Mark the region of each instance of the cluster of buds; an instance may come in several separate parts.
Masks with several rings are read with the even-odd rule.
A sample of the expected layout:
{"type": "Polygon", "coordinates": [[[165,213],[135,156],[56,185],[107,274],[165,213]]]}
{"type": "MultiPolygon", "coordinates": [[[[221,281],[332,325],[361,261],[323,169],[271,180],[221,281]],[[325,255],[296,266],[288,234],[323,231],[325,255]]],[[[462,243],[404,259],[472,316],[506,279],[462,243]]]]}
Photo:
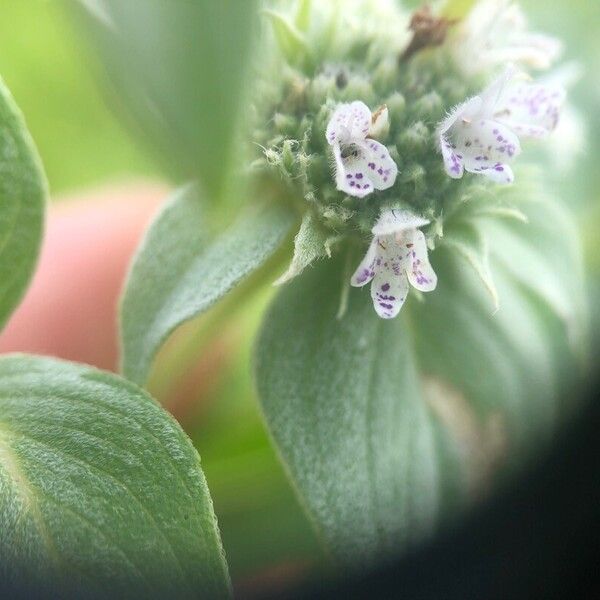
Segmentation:
{"type": "MultiPolygon", "coordinates": [[[[433,242],[421,229],[438,220],[453,197],[465,191],[456,181],[481,176],[491,184],[512,184],[516,178],[511,164],[522,152],[521,140],[545,138],[556,128],[566,92],[559,84],[533,81],[526,69],[548,67],[559,53],[560,43],[545,35],[528,33],[522,13],[511,0],[481,0],[462,22],[436,17],[427,7],[408,17],[396,11],[396,22],[404,21],[403,49],[392,55],[374,41],[364,54],[363,65],[337,63],[310,66],[315,76],[308,78],[296,72],[295,87],[279,107],[295,102],[289,124],[302,115],[299,134],[293,139],[283,134],[267,147],[271,164],[277,164],[295,185],[300,180],[303,195],[318,218],[332,230],[332,239],[370,228],[373,236],[366,255],[350,282],[355,287],[370,282],[374,307],[381,318],[394,318],[404,303],[410,284],[422,291],[433,291],[438,281],[427,257],[433,242]],[[321,176],[324,160],[331,165],[333,189],[321,176]],[[496,75],[483,91],[476,91],[483,77],[496,75]],[[323,144],[314,139],[319,130],[323,144]],[[322,105],[316,106],[320,95],[324,95],[322,105]]],[[[278,112],[278,122],[288,124],[278,112]]],[[[349,55],[356,51],[346,48],[349,55]]]]}

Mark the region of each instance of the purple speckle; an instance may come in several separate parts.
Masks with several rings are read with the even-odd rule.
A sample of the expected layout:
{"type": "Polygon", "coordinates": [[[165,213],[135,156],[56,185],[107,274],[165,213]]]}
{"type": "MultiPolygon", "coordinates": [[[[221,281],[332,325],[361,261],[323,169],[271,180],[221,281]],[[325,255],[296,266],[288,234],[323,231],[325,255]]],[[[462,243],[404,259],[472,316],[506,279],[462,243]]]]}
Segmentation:
{"type": "Polygon", "coordinates": [[[388,283],[386,283],[382,285],[381,288],[382,291],[387,292],[389,290],[390,286],[390,284],[388,283]]]}

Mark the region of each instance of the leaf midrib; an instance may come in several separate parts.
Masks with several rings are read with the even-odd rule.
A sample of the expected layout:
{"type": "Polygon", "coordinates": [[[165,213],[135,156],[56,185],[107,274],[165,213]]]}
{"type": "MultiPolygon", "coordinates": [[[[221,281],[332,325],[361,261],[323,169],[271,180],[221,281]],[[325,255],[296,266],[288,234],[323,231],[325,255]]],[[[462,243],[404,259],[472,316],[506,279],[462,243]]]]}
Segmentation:
{"type": "Polygon", "coordinates": [[[9,442],[13,436],[5,423],[0,422],[0,467],[7,473],[10,480],[14,483],[14,487],[24,504],[23,513],[29,512],[46,549],[47,554],[53,563],[59,568],[62,564],[62,560],[58,551],[49,533],[44,520],[34,491],[20,464],[17,456],[13,450],[9,442]]]}

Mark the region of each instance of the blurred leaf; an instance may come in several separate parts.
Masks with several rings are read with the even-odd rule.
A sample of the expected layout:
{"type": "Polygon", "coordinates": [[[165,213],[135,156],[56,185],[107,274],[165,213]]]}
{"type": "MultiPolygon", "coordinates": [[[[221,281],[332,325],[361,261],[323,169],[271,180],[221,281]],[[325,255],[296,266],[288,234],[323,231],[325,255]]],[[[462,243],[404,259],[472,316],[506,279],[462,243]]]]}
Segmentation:
{"type": "Polygon", "coordinates": [[[310,49],[301,31],[299,31],[293,23],[289,21],[287,17],[275,11],[265,9],[264,14],[269,20],[273,28],[274,33],[281,51],[288,61],[293,64],[303,56],[310,53],[310,49]]]}
{"type": "Polygon", "coordinates": [[[44,174],[35,148],[20,114],[2,80],[0,80],[0,329],[4,326],[8,318],[23,296],[35,267],[41,242],[47,192],[44,174]]]}
{"type": "Polygon", "coordinates": [[[115,376],[90,368],[51,359],[20,356],[0,358],[0,578],[3,587],[15,585],[20,593],[27,584],[45,597],[69,597],[220,598],[229,596],[229,583],[214,512],[197,453],[177,423],[138,387],[115,376]]]}
{"type": "Polygon", "coordinates": [[[581,324],[582,285],[576,238],[568,218],[551,204],[522,202],[519,206],[530,220],[531,226],[512,219],[479,220],[479,228],[490,244],[490,262],[500,299],[500,309],[493,315],[487,291],[463,254],[442,243],[430,258],[440,280],[436,292],[420,297],[413,291],[397,320],[380,321],[374,313],[368,289],[352,291],[345,318],[336,320],[342,259],[318,265],[283,288],[266,316],[257,348],[256,373],[263,410],[283,460],[318,531],[332,554],[341,562],[369,562],[422,541],[446,519],[481,496],[506,473],[522,464],[531,451],[550,435],[558,421],[562,396],[577,372],[575,350],[569,342],[581,342],[573,333],[575,324],[581,324]]]}
{"type": "Polygon", "coordinates": [[[209,231],[207,213],[195,187],[186,187],[178,192],[154,220],[134,260],[121,304],[122,370],[128,378],[139,383],[145,383],[154,355],[161,345],[175,328],[206,310],[269,258],[281,244],[295,220],[294,214],[279,205],[268,206],[243,213],[235,224],[215,238],[209,231]]]}
{"type": "Polygon", "coordinates": [[[66,16],[60,1],[19,0],[0,2],[0,72],[22,112],[26,115],[28,128],[38,148],[52,192],[53,200],[62,192],[117,179],[124,176],[130,179],[136,176],[155,174],[158,166],[150,162],[147,155],[106,105],[106,100],[98,89],[98,83],[90,66],[100,68],[84,50],[87,42],[84,31],[73,27],[71,22],[66,16]]]}
{"type": "Polygon", "coordinates": [[[257,0],[207,2],[195,0],[94,0],[94,13],[103,17],[86,19],[92,38],[119,97],[140,127],[162,151],[163,155],[181,174],[188,176],[199,175],[211,199],[216,202],[222,197],[234,166],[235,145],[242,119],[248,115],[244,103],[248,79],[245,74],[252,55],[252,39],[255,32],[257,0]]]}

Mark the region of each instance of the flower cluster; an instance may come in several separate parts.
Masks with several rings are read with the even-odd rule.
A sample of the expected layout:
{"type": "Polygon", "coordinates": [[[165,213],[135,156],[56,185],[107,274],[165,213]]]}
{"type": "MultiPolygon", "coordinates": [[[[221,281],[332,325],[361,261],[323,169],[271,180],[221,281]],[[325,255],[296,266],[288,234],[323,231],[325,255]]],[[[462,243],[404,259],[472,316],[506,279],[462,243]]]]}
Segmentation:
{"type": "MultiPolygon", "coordinates": [[[[483,175],[495,183],[505,184],[514,182],[514,174],[508,162],[521,153],[520,137],[544,138],[556,127],[565,92],[561,87],[533,84],[520,80],[519,73],[512,65],[485,90],[456,107],[438,126],[439,144],[447,174],[453,178],[461,178],[465,172],[483,175]]],[[[351,280],[352,286],[361,287],[372,280],[371,294],[376,312],[382,318],[394,318],[404,303],[410,284],[422,291],[433,291],[438,280],[429,263],[424,233],[418,228],[428,224],[428,220],[405,211],[384,210],[372,230],[373,238],[366,255],[351,280]]],[[[332,146],[335,160],[335,179],[338,190],[362,198],[376,190],[384,190],[394,185],[398,170],[386,147],[372,138],[389,128],[387,109],[383,107],[373,115],[364,103],[357,101],[339,105],[331,116],[326,133],[327,142],[332,146]]]]}
{"type": "MultiPolygon", "coordinates": [[[[371,230],[372,238],[367,253],[350,282],[356,288],[370,282],[374,308],[381,318],[393,318],[399,313],[411,284],[424,293],[436,288],[437,279],[427,255],[441,234],[445,218],[482,182],[509,185],[516,179],[512,166],[526,139],[544,139],[556,128],[566,92],[556,81],[534,81],[525,70],[547,68],[560,53],[560,43],[548,36],[528,32],[524,16],[512,0],[479,0],[467,18],[457,21],[434,15],[431,9],[422,9],[410,17],[390,0],[352,0],[352,8],[339,15],[326,15],[313,30],[301,11],[289,28],[289,38],[282,48],[297,48],[286,59],[283,85],[275,91],[266,122],[275,128],[263,128],[257,136],[269,168],[275,167],[296,195],[306,200],[312,220],[303,221],[302,235],[296,237],[294,276],[314,258],[329,255],[333,247],[348,237],[361,237],[371,230]],[[345,27],[338,24],[334,30],[349,33],[329,39],[329,17],[349,19],[345,27]],[[481,91],[482,75],[493,81],[481,91]],[[350,17],[363,15],[360,28],[350,17]]],[[[278,16],[277,33],[281,37],[283,19],[278,16]]]]}

